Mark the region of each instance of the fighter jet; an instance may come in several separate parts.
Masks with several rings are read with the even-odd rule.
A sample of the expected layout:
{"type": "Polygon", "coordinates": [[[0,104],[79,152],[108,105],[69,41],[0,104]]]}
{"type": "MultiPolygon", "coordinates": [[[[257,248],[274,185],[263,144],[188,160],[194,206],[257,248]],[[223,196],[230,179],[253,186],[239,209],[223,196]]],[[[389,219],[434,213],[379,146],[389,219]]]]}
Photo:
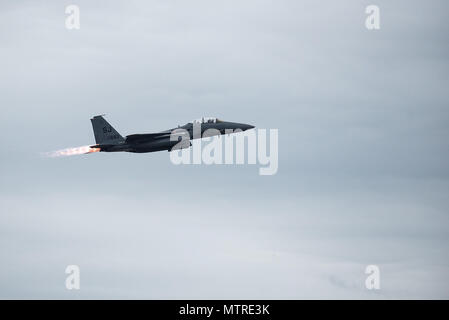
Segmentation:
{"type": "Polygon", "coordinates": [[[181,140],[189,142],[186,147],[192,146],[190,140],[201,138],[206,131],[222,135],[235,131],[245,131],[254,128],[254,126],[247,124],[223,121],[216,118],[202,118],[188,123],[182,126],[155,133],[137,134],[128,135],[123,137],[104,119],[102,115],[98,115],[91,118],[96,144],[89,147],[96,151],[107,152],[124,152],[143,153],[159,151],[172,151],[174,146],[178,144],[181,140]],[[171,139],[171,134],[178,132],[178,140],[171,139]]]}

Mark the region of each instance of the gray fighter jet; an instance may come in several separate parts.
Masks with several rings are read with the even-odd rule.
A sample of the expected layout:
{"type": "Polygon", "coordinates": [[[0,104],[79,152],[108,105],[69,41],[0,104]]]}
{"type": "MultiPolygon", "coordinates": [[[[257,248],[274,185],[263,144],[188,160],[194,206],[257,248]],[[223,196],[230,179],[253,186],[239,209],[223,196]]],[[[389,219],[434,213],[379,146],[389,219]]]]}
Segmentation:
{"type": "Polygon", "coordinates": [[[143,153],[167,150],[172,151],[173,147],[179,143],[187,141],[186,147],[192,146],[190,140],[203,137],[203,135],[208,136],[220,134],[225,134],[248,130],[254,128],[254,126],[246,124],[222,121],[216,118],[204,118],[190,122],[182,126],[175,128],[155,133],[139,134],[134,134],[123,137],[100,115],[94,116],[91,120],[96,141],[96,145],[89,146],[97,151],[108,152],[126,152],[143,153]],[[177,140],[170,137],[175,133],[177,140]]]}

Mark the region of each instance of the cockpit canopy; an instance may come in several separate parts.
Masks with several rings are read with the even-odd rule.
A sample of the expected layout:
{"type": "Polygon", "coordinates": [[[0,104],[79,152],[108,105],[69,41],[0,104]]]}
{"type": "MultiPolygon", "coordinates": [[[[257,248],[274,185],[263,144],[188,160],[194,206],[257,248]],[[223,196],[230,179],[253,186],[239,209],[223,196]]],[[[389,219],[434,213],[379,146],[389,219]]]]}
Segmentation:
{"type": "Polygon", "coordinates": [[[192,123],[202,123],[200,124],[209,123],[217,123],[224,122],[214,117],[201,117],[203,118],[193,120],[192,123]]]}

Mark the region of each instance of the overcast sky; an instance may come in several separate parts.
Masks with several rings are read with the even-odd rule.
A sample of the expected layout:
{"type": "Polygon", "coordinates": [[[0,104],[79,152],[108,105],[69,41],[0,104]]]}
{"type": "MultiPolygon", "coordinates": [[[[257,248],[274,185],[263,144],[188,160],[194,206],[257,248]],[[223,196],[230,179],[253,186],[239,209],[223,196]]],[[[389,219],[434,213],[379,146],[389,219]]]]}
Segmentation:
{"type": "Polygon", "coordinates": [[[280,299],[315,298],[449,298],[449,93],[448,1],[266,1],[194,1],[0,1],[0,104],[1,108],[0,253],[0,298],[210,298],[280,299]],[[279,170],[275,176],[259,176],[259,165],[172,165],[167,152],[141,154],[101,153],[61,158],[45,158],[40,153],[95,143],[89,118],[98,114],[107,114],[107,120],[123,135],[164,130],[205,115],[232,121],[254,124],[257,128],[279,129],[279,170]],[[72,263],[81,268],[81,290],[71,292],[65,288],[65,268],[72,263]],[[65,6],[76,3],[80,9],[81,30],[65,29],[65,6]],[[365,289],[365,266],[379,265],[381,289],[372,291],[365,289]],[[380,6],[380,30],[365,29],[366,7],[372,3],[380,6]]]}

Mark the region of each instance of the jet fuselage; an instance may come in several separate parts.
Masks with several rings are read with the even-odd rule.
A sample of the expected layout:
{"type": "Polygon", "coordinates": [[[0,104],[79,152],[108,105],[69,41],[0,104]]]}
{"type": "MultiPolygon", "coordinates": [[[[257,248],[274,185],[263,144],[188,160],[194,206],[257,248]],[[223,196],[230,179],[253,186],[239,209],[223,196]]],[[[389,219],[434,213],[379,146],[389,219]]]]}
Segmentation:
{"type": "Polygon", "coordinates": [[[179,127],[156,133],[142,134],[137,134],[129,135],[124,138],[101,116],[96,116],[91,119],[97,144],[90,148],[98,148],[103,152],[127,152],[142,153],[160,151],[171,151],[173,147],[182,140],[189,141],[189,144],[182,147],[188,147],[191,145],[190,140],[200,138],[204,136],[210,136],[220,134],[232,133],[239,130],[244,131],[255,127],[247,124],[222,121],[217,119],[197,121],[191,122],[179,127]],[[171,135],[176,131],[183,132],[184,137],[178,136],[178,140],[172,141],[171,135]],[[188,134],[188,138],[184,136],[188,134]]]}

